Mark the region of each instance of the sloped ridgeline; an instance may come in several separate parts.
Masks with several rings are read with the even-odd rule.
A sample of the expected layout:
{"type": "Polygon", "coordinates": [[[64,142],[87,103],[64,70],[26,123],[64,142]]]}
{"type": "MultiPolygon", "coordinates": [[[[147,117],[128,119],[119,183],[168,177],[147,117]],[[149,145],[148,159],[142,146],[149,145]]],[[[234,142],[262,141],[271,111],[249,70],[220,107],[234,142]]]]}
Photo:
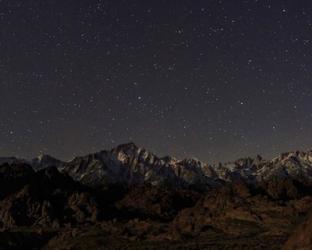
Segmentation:
{"type": "Polygon", "coordinates": [[[272,160],[265,160],[260,157],[239,159],[235,162],[215,165],[209,165],[194,159],[178,160],[169,156],[161,158],[131,143],[118,146],[111,150],[76,158],[69,162],[62,162],[50,156],[42,155],[30,161],[13,158],[1,158],[0,175],[0,246],[4,249],[231,249],[280,249],[287,242],[284,249],[299,249],[303,236],[305,247],[312,243],[308,229],[311,225],[310,220],[305,220],[306,216],[312,209],[312,152],[297,152],[285,153],[272,160]]]}

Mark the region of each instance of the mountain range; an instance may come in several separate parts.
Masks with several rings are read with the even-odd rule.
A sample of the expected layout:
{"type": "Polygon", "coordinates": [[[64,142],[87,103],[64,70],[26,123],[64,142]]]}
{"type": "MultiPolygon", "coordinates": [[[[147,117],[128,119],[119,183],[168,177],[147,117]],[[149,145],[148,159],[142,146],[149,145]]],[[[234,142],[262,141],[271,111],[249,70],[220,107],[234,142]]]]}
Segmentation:
{"type": "Polygon", "coordinates": [[[0,157],[0,184],[2,192],[0,196],[0,248],[5,249],[165,249],[281,249],[285,243],[285,249],[298,249],[312,245],[306,228],[311,227],[311,219],[305,219],[312,210],[312,151],[297,151],[285,153],[271,160],[264,159],[260,156],[239,159],[233,162],[210,165],[195,159],[179,160],[171,156],[159,157],[145,149],[129,142],[112,149],[77,157],[70,161],[65,162],[48,155],[41,155],[31,160],[20,159],[13,157],[0,157]],[[305,242],[304,246],[299,242],[305,242]]]}
{"type": "Polygon", "coordinates": [[[306,183],[312,182],[312,150],[306,152],[298,151],[283,153],[279,156],[270,160],[265,160],[259,155],[254,158],[242,158],[233,162],[210,165],[196,159],[189,159],[179,160],[171,156],[159,157],[145,149],[137,146],[133,143],[126,143],[118,146],[112,149],[77,157],[70,161],[66,162],[57,159],[49,155],[42,154],[31,160],[18,159],[14,157],[0,157],[0,164],[7,163],[23,163],[28,164],[33,167],[36,171],[52,166],[57,167],[60,171],[68,174],[75,180],[87,185],[91,186],[112,184],[133,185],[137,185],[147,183],[154,185],[160,185],[164,184],[173,185],[177,187],[191,187],[204,189],[227,182],[243,181],[250,184],[257,185],[265,181],[275,178],[283,179],[290,178],[299,182],[306,183]]]}
{"type": "Polygon", "coordinates": [[[312,150],[304,152],[298,151],[283,153],[279,156],[270,160],[266,160],[258,155],[254,158],[242,158],[232,162],[210,165],[194,158],[189,159],[179,160],[171,156],[159,157],[145,149],[137,146],[133,143],[126,143],[118,146],[110,150],[106,150],[95,153],[77,157],[70,161],[66,162],[57,159],[49,155],[42,154],[31,160],[20,159],[13,157],[0,157],[0,164],[7,163],[24,163],[32,166],[35,171],[53,166],[56,167],[61,171],[67,173],[75,180],[90,186],[112,184],[134,185],[148,183],[155,185],[167,184],[179,187],[189,187],[191,186],[201,188],[209,187],[227,182],[232,182],[240,180],[255,185],[273,178],[291,178],[300,182],[308,183],[312,182],[312,150]]]}

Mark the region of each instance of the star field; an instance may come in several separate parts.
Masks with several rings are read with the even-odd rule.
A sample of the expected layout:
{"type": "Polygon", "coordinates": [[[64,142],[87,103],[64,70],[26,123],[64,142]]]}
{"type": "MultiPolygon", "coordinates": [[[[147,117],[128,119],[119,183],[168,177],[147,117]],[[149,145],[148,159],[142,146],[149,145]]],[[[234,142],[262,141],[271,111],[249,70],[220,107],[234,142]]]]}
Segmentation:
{"type": "Polygon", "coordinates": [[[43,1],[1,0],[0,5],[0,118],[0,154],[31,158],[42,151],[66,160],[78,155],[110,148],[118,144],[132,141],[149,149],[161,156],[167,154],[179,157],[196,157],[207,162],[226,161],[245,156],[261,154],[268,158],[286,150],[311,148],[312,128],[312,4],[308,1],[253,0],[227,1],[155,0],[145,1],[113,1],[89,0],[43,1]]]}

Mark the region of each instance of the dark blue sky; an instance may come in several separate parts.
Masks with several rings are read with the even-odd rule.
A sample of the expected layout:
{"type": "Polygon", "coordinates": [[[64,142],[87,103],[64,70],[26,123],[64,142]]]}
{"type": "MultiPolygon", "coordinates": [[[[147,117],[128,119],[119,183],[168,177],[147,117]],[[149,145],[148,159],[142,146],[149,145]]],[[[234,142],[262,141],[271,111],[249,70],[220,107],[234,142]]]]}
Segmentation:
{"type": "Polygon", "coordinates": [[[109,1],[91,0],[43,1],[1,0],[0,5],[0,118],[0,155],[15,155],[30,158],[42,151],[63,159],[112,147],[118,144],[132,141],[160,155],[170,154],[181,158],[194,156],[207,162],[226,161],[245,156],[259,154],[269,157],[287,150],[311,148],[312,128],[312,3],[308,1],[256,1],[188,1],[184,0],[160,1],[109,1]]]}

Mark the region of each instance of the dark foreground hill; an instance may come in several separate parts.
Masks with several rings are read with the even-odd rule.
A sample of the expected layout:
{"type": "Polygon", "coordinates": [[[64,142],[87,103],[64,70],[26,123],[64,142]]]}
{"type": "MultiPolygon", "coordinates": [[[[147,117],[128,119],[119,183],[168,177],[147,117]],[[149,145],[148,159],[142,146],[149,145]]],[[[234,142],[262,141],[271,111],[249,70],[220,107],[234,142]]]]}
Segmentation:
{"type": "Polygon", "coordinates": [[[0,249],[231,249],[282,249],[311,249],[311,219],[304,219],[312,209],[311,152],[298,152],[288,153],[269,161],[264,160],[260,157],[243,159],[233,163],[215,166],[210,166],[193,159],[180,161],[170,157],[159,158],[143,149],[138,148],[133,144],[125,144],[115,149],[77,158],[70,162],[65,163],[50,157],[42,157],[32,161],[20,161],[16,159],[0,165],[0,249]]]}

